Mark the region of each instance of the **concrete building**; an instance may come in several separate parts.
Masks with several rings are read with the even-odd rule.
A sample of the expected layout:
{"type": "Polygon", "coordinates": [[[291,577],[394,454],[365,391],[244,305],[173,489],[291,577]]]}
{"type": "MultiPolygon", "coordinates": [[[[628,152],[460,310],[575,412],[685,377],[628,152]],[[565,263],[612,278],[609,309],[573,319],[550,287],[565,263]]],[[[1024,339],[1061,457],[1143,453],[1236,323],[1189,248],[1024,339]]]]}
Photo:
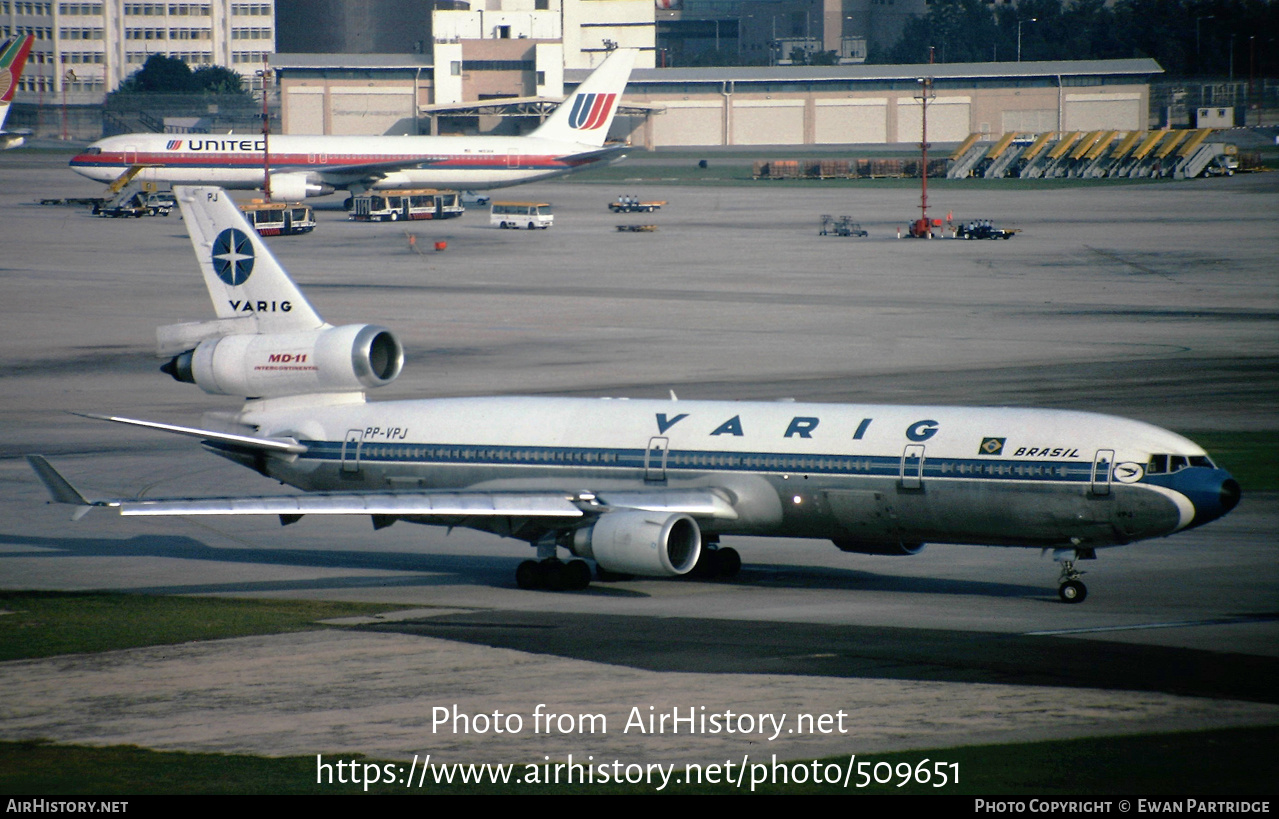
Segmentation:
{"type": "Polygon", "coordinates": [[[134,2],[130,0],[0,0],[0,35],[33,33],[36,37],[15,101],[27,104],[57,100],[72,105],[97,104],[131,74],[140,69],[150,55],[157,53],[184,60],[192,69],[219,64],[243,75],[249,88],[261,83],[254,73],[260,70],[265,56],[275,52],[275,14],[271,0],[185,0],[181,2],[134,2]]]}
{"type": "MultiPolygon", "coordinates": [[[[959,142],[974,132],[995,136],[1010,131],[1037,133],[1052,130],[1146,130],[1149,126],[1149,80],[1163,70],[1151,59],[1124,60],[912,65],[861,65],[642,70],[633,73],[626,94],[626,103],[660,111],[650,116],[617,117],[613,135],[645,147],[756,145],[814,145],[860,143],[918,143],[920,139],[920,78],[933,77],[933,93],[928,110],[930,142],[959,142]]],[[[568,71],[565,77],[568,88],[585,78],[584,71],[568,71]]]]}

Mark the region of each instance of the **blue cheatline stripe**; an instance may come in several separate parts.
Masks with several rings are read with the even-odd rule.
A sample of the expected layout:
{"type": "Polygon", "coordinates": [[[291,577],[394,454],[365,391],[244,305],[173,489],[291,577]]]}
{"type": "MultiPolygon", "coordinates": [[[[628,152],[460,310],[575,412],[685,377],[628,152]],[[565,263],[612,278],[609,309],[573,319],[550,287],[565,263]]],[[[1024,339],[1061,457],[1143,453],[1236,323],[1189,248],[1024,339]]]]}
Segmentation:
{"type": "MultiPolygon", "coordinates": [[[[647,460],[645,448],[608,448],[365,442],[359,449],[359,461],[365,464],[408,464],[600,468],[643,470],[661,466],[660,453],[647,460]]],[[[901,456],[826,454],[788,454],[670,449],[666,455],[665,472],[710,472],[795,473],[823,475],[855,475],[875,477],[898,477],[901,470],[901,456]]],[[[924,458],[923,478],[1083,483],[1092,481],[1092,462],[1034,461],[943,458],[924,458]]],[[[301,441],[307,448],[301,459],[336,462],[342,460],[343,441],[301,441]]],[[[913,463],[907,462],[907,473],[914,473],[913,463]]]]}

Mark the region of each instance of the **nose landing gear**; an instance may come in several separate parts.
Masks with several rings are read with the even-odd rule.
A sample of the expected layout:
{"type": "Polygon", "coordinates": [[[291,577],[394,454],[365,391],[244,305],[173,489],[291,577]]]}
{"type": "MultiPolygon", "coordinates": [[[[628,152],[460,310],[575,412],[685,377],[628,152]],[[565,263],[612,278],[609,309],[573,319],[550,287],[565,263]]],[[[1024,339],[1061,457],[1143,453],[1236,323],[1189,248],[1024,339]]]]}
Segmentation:
{"type": "Polygon", "coordinates": [[[1095,551],[1091,549],[1078,549],[1073,551],[1073,558],[1066,557],[1070,552],[1066,550],[1057,550],[1054,554],[1054,559],[1061,563],[1061,572],[1059,578],[1059,596],[1063,603],[1073,604],[1083,602],[1087,596],[1087,588],[1080,579],[1084,572],[1077,570],[1074,565],[1076,559],[1084,560],[1089,559],[1095,559],[1095,551]]]}

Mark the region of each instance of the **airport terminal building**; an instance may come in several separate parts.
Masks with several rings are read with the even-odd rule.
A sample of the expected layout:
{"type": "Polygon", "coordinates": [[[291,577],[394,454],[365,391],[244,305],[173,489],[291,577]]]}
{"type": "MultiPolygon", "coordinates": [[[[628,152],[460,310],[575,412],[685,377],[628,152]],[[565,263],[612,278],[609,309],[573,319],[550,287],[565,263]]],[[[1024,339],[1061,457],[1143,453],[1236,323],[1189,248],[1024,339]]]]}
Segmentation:
{"type": "MultiPolygon", "coordinates": [[[[959,142],[974,132],[994,137],[1007,132],[1083,131],[1098,130],[1143,131],[1150,127],[1150,81],[1163,70],[1152,58],[1123,60],[901,65],[775,66],[695,68],[636,68],[610,136],[646,148],[690,146],[883,144],[919,142],[924,78],[931,78],[928,112],[929,142],[959,142]]],[[[461,62],[460,71],[447,73],[462,88],[441,103],[435,84],[443,80],[430,58],[399,55],[278,55],[283,128],[286,133],[527,133],[591,71],[565,68],[559,88],[545,81],[546,44],[526,40],[519,44],[529,53],[502,61],[461,62]]]]}

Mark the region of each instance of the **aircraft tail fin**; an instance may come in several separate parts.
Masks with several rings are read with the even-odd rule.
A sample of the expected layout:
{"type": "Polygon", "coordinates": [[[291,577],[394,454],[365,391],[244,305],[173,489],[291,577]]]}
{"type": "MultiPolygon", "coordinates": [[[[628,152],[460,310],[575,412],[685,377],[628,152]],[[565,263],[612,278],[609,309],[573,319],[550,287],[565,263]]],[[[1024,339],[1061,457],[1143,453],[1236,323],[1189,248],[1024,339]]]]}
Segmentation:
{"type": "Polygon", "coordinates": [[[275,333],[318,329],[326,325],[225,191],[216,187],[175,186],[174,192],[183,214],[185,223],[219,322],[224,326],[239,325],[237,333],[275,333]]]}
{"type": "Polygon", "coordinates": [[[33,33],[13,38],[0,49],[0,129],[2,129],[18,86],[18,81],[35,39],[33,33]]]}
{"type": "Polygon", "coordinates": [[[549,119],[529,136],[561,142],[571,142],[599,147],[604,144],[630,75],[636,55],[635,49],[617,49],[559,106],[549,119]]]}

